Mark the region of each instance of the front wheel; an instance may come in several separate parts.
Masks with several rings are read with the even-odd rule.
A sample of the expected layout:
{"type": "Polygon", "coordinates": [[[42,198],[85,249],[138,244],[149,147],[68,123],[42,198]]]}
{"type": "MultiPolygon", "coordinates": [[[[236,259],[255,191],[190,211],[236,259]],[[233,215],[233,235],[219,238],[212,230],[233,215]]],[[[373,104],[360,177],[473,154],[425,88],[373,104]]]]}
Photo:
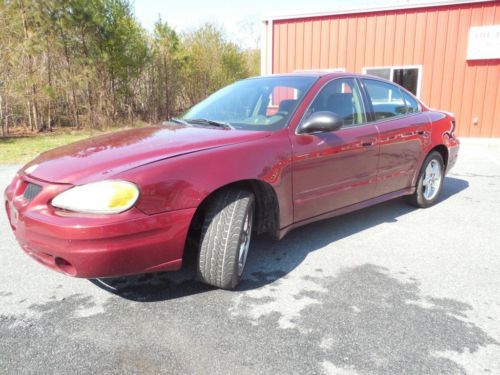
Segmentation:
{"type": "Polygon", "coordinates": [[[428,155],[423,164],[417,182],[415,193],[408,197],[408,203],[417,207],[425,208],[433,205],[437,200],[443,184],[444,176],[444,163],[443,158],[439,152],[433,151],[428,155]]]}
{"type": "Polygon", "coordinates": [[[253,193],[245,190],[233,189],[226,189],[219,192],[209,204],[205,216],[201,236],[198,264],[198,277],[204,283],[224,289],[234,289],[240,282],[246,262],[251,238],[255,205],[255,199],[253,193]]]}

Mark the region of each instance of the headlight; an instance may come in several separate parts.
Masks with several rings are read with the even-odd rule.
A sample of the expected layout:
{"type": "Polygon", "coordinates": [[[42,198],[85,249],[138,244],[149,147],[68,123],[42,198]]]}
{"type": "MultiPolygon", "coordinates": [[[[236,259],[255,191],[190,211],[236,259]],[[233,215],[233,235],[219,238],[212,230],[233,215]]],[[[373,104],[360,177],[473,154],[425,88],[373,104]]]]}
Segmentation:
{"type": "Polygon", "coordinates": [[[127,210],[133,206],[139,197],[139,191],[136,185],[130,182],[115,180],[107,180],[74,187],[67,190],[56,196],[51,202],[52,206],[66,210],[85,213],[106,214],[113,214],[122,212],[127,210]]]}

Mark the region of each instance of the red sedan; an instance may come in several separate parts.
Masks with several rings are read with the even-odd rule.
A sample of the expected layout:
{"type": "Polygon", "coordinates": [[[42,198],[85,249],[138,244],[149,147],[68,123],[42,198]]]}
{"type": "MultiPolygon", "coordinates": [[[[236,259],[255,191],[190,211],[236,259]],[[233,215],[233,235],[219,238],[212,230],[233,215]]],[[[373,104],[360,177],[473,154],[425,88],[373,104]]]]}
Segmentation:
{"type": "Polygon", "coordinates": [[[200,281],[222,288],[234,288],[242,277],[252,234],[267,232],[279,239],[292,229],[310,222],[346,213],[401,196],[407,196],[408,202],[419,207],[429,207],[437,201],[446,173],[456,162],[459,142],[454,134],[455,120],[451,114],[429,109],[406,90],[392,83],[375,77],[336,73],[300,73],[247,79],[224,88],[192,108],[183,116],[158,126],[129,130],[97,137],[45,152],[21,169],[5,192],[6,208],[13,231],[25,252],[46,266],[69,275],[86,278],[96,278],[180,269],[186,242],[191,237],[199,246],[197,267],[200,281]]]}

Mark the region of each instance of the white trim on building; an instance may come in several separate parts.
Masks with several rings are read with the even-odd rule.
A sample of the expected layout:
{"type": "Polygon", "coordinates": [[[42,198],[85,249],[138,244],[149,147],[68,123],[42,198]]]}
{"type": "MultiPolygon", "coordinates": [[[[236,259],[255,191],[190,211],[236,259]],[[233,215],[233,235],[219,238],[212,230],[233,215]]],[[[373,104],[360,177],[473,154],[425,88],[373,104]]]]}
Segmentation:
{"type": "Polygon", "coordinates": [[[269,75],[273,73],[272,65],[273,63],[273,20],[267,20],[262,22],[261,55],[261,75],[269,75]]]}
{"type": "Polygon", "coordinates": [[[289,20],[290,19],[305,18],[337,15],[376,12],[409,9],[413,9],[429,7],[445,6],[474,3],[491,2],[498,1],[496,0],[444,0],[442,1],[423,1],[385,5],[367,6],[339,8],[338,6],[332,10],[318,11],[314,12],[300,13],[270,14],[263,17],[263,21],[289,20]]]}

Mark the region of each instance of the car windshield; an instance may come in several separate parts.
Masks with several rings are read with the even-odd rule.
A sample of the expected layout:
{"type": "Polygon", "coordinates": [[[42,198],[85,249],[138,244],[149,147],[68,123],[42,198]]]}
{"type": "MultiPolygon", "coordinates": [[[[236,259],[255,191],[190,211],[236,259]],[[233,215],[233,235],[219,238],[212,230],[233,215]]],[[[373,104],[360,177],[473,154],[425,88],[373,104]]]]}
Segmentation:
{"type": "Polygon", "coordinates": [[[190,109],[182,116],[182,120],[193,124],[214,126],[216,121],[220,125],[229,125],[235,129],[254,130],[275,130],[285,127],[290,117],[305,94],[317,78],[310,76],[277,76],[270,77],[253,78],[237,82],[218,91],[190,109]]]}

